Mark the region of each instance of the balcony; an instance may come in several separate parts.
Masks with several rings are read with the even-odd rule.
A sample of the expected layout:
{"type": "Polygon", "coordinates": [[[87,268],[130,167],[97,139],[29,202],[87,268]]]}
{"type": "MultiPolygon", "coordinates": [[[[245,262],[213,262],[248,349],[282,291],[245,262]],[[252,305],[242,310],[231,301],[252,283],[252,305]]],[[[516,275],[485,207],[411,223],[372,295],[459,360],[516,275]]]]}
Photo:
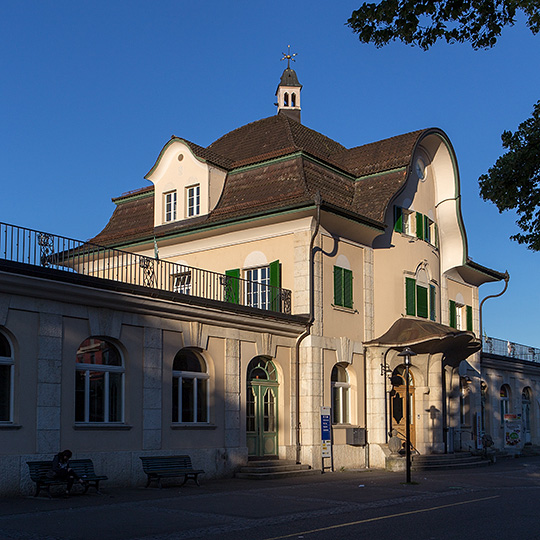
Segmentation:
{"type": "Polygon", "coordinates": [[[262,283],[246,280],[159,259],[110,248],[3,223],[0,223],[0,258],[11,262],[82,275],[177,294],[287,314],[291,314],[291,291],[262,283]]]}
{"type": "Polygon", "coordinates": [[[532,362],[540,362],[540,349],[519,344],[508,341],[490,337],[484,336],[482,342],[482,352],[510,358],[532,362]]]}

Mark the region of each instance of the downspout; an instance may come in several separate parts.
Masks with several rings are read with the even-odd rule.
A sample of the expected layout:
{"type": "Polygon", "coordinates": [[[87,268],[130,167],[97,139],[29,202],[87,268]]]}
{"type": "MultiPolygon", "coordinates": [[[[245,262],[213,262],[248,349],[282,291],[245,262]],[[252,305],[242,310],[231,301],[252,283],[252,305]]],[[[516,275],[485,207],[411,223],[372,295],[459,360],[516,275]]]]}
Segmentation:
{"type": "Polygon", "coordinates": [[[505,271],[504,279],[505,283],[504,289],[500,293],[493,295],[488,296],[483,299],[480,304],[479,309],[479,322],[480,338],[483,345],[483,326],[482,309],[483,305],[486,300],[499,297],[503,295],[506,291],[508,287],[510,277],[508,271],[505,271]]]}
{"type": "Polygon", "coordinates": [[[314,252],[313,254],[315,240],[318,233],[320,222],[320,210],[322,199],[318,191],[313,199],[316,205],[316,225],[311,237],[309,249],[309,317],[305,330],[296,340],[295,351],[296,403],[295,428],[296,436],[296,463],[301,463],[301,443],[300,434],[301,430],[300,413],[300,343],[309,335],[315,318],[314,311],[314,252]]]}

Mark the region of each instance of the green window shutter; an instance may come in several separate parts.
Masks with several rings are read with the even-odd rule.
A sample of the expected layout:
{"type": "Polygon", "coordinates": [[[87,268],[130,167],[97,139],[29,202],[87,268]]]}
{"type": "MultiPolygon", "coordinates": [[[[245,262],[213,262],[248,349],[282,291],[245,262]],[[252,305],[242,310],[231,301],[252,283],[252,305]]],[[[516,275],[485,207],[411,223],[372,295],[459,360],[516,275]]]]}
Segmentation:
{"type": "Polygon", "coordinates": [[[419,317],[428,318],[428,288],[418,285],[416,286],[417,306],[417,314],[419,317]]]}
{"type": "Polygon", "coordinates": [[[343,271],[344,269],[340,267],[334,266],[334,305],[343,306],[343,271]]]}
{"type": "Polygon", "coordinates": [[[455,301],[451,300],[449,302],[449,326],[453,328],[456,328],[457,324],[456,319],[456,305],[455,301]]]}
{"type": "Polygon", "coordinates": [[[472,306],[467,305],[466,308],[466,327],[467,331],[473,331],[473,319],[472,306]]]}
{"type": "Polygon", "coordinates": [[[347,269],[343,269],[343,291],[344,307],[353,309],[353,290],[352,286],[353,280],[353,276],[352,271],[347,269]]]}
{"type": "Polygon", "coordinates": [[[430,285],[430,295],[429,299],[430,307],[430,320],[435,321],[436,319],[436,288],[434,285],[430,285]]]}
{"type": "Polygon", "coordinates": [[[240,269],[232,269],[225,272],[226,277],[225,286],[225,291],[224,293],[225,301],[236,304],[240,304],[240,269]]]}
{"type": "Polygon", "coordinates": [[[270,309],[273,311],[281,311],[280,295],[281,281],[281,265],[278,259],[269,264],[270,292],[270,309]]]}
{"type": "Polygon", "coordinates": [[[438,227],[436,223],[434,225],[434,237],[435,235],[434,242],[433,242],[436,248],[439,248],[439,240],[438,227]]]}
{"type": "Polygon", "coordinates": [[[430,218],[429,220],[428,216],[424,216],[424,240],[428,242],[431,242],[430,235],[430,218]]]}
{"type": "Polygon", "coordinates": [[[403,215],[402,208],[398,206],[394,206],[394,231],[402,233],[403,231],[403,215]]]}
{"type": "Polygon", "coordinates": [[[423,216],[420,212],[416,212],[416,237],[423,240],[424,239],[423,230],[423,216]]]}
{"type": "Polygon", "coordinates": [[[411,278],[406,278],[406,315],[416,315],[416,303],[415,299],[416,293],[416,284],[415,279],[411,278]]]}

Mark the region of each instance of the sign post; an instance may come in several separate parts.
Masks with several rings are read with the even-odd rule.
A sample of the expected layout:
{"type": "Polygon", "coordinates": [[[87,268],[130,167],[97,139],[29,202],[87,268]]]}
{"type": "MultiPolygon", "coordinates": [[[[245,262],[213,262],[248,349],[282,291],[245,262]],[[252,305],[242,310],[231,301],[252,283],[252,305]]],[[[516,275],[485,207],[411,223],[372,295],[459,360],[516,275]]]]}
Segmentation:
{"type": "Polygon", "coordinates": [[[330,469],[333,471],[332,442],[331,431],[331,408],[323,406],[320,413],[321,417],[321,445],[322,467],[322,473],[324,473],[325,469],[330,469]],[[330,466],[325,466],[325,459],[330,459],[330,466]]]}

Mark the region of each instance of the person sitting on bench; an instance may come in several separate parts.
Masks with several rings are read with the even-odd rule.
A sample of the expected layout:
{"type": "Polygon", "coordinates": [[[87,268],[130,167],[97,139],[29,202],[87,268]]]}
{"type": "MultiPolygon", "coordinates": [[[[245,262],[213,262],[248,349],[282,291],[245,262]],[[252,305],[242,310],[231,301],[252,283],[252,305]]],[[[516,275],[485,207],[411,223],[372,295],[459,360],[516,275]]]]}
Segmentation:
{"type": "Polygon", "coordinates": [[[59,452],[54,458],[52,462],[52,468],[49,474],[50,478],[62,480],[67,482],[66,496],[67,494],[68,496],[75,481],[84,484],[84,481],[76,474],[74,470],[69,467],[69,460],[72,456],[71,450],[67,449],[66,450],[59,452]]]}

